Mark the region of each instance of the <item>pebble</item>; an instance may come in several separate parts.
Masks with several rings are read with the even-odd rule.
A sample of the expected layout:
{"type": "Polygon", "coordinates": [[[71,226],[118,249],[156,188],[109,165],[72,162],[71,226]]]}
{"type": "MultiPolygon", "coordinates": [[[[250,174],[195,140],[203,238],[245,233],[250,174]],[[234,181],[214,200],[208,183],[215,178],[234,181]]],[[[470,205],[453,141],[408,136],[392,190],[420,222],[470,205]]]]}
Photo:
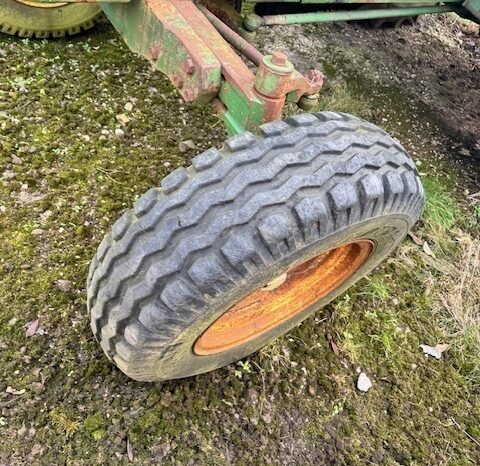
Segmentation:
{"type": "Polygon", "coordinates": [[[368,392],[371,387],[372,387],[372,383],[368,376],[363,372],[361,372],[357,380],[357,389],[363,392],[368,392]]]}
{"type": "Polygon", "coordinates": [[[17,155],[13,154],[12,156],[11,154],[11,159],[13,164],[19,165],[23,163],[23,160],[19,157],[17,155]]]}
{"type": "Polygon", "coordinates": [[[57,280],[56,283],[57,286],[61,291],[66,292],[70,291],[72,287],[72,285],[71,281],[62,279],[61,280],[57,280]]]}
{"type": "Polygon", "coordinates": [[[196,147],[196,146],[193,140],[186,140],[179,143],[179,150],[181,153],[185,153],[191,149],[195,149],[196,147]]]}
{"type": "Polygon", "coordinates": [[[115,135],[118,137],[122,137],[126,134],[125,133],[122,129],[118,128],[116,128],[115,131],[115,135]]]}
{"type": "Polygon", "coordinates": [[[45,231],[39,228],[32,230],[32,234],[35,236],[41,236],[44,232],[45,231]]]}

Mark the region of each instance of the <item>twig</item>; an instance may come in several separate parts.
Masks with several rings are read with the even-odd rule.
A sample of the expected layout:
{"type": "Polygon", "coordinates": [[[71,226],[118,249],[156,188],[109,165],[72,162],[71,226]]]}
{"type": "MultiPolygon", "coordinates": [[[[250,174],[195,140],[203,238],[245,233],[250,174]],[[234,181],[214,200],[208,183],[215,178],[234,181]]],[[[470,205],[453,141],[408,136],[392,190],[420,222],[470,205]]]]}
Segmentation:
{"type": "Polygon", "coordinates": [[[110,179],[114,182],[116,183],[120,183],[120,182],[111,177],[107,170],[102,169],[97,167],[96,170],[98,170],[100,172],[104,174],[110,179]]]}
{"type": "Polygon", "coordinates": [[[262,378],[262,399],[260,405],[260,415],[262,414],[265,397],[266,392],[265,385],[265,380],[264,371],[255,361],[251,361],[258,369],[262,378]]]}
{"type": "Polygon", "coordinates": [[[472,441],[478,446],[480,447],[480,443],[462,427],[459,424],[456,420],[456,419],[452,417],[451,419],[454,424],[472,441]]]}

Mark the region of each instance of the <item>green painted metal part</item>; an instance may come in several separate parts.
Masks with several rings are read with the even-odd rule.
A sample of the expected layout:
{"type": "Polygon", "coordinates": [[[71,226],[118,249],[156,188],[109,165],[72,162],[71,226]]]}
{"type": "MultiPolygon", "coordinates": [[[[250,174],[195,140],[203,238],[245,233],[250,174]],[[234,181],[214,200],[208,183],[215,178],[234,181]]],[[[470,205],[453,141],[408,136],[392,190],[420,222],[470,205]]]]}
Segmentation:
{"type": "Polygon", "coordinates": [[[470,12],[478,21],[479,23],[480,19],[480,0],[466,0],[463,4],[464,8],[470,12]]]}
{"type": "Polygon", "coordinates": [[[227,134],[234,135],[246,130],[253,130],[266,121],[265,116],[265,103],[253,94],[253,85],[252,88],[252,94],[250,99],[233,83],[226,80],[222,83],[218,97],[226,110],[220,112],[222,118],[226,126],[227,134]]]}
{"type": "Polygon", "coordinates": [[[223,103],[221,115],[230,134],[236,134],[246,129],[253,129],[265,122],[265,102],[254,93],[254,75],[199,11],[192,2],[183,0],[133,0],[128,4],[101,4],[105,13],[132,51],[149,59],[155,67],[169,78],[187,102],[202,104],[208,103],[218,96],[223,103]],[[190,61],[191,69],[184,66],[190,61]]]}
{"type": "Polygon", "coordinates": [[[221,65],[214,54],[184,17],[173,2],[133,0],[130,4],[101,3],[102,9],[132,51],[149,59],[156,68],[167,76],[176,86],[186,101],[202,104],[210,102],[217,94],[221,85],[221,65]],[[185,68],[190,59],[193,72],[185,68]],[[200,61],[202,65],[200,73],[194,70],[200,70],[200,61]]]}
{"type": "Polygon", "coordinates": [[[462,8],[456,5],[433,5],[431,6],[387,8],[383,9],[368,9],[345,11],[335,11],[274,15],[263,16],[253,15],[248,15],[245,19],[244,25],[248,30],[253,31],[257,30],[260,26],[269,25],[296,24],[316,23],[327,22],[361,20],[403,17],[407,17],[428,14],[452,12],[462,8]]]}

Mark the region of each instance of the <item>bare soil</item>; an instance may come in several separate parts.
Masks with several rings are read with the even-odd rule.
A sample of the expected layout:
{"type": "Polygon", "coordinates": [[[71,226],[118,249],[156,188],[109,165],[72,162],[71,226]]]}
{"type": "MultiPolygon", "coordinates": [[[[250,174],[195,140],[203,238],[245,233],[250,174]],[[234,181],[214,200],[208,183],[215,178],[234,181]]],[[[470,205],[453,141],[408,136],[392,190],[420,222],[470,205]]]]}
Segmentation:
{"type": "Polygon", "coordinates": [[[257,43],[266,51],[276,49],[287,51],[291,59],[300,69],[315,66],[323,70],[328,78],[335,78],[339,73],[366,94],[385,95],[393,100],[393,110],[402,108],[408,112],[424,114],[427,120],[436,124],[447,135],[454,139],[451,156],[466,160],[470,159],[475,164],[480,164],[480,42],[478,26],[460,19],[455,14],[419,17],[415,26],[372,28],[365,24],[351,23],[342,23],[302,26],[288,26],[262,31],[257,43]]]}

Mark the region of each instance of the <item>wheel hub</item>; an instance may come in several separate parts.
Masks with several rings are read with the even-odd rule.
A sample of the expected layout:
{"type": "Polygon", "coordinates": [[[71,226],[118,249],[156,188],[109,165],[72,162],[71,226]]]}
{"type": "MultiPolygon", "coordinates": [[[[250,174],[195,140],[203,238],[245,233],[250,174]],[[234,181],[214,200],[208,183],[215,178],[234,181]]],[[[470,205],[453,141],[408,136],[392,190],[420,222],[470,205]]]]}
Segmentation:
{"type": "Polygon", "coordinates": [[[373,243],[368,240],[360,240],[328,251],[291,268],[261,288],[253,292],[232,307],[212,324],[196,341],[193,348],[195,355],[210,355],[222,352],[238,346],[263,334],[302,312],[337,288],[355,273],[366,261],[373,250],[373,243]]]}

